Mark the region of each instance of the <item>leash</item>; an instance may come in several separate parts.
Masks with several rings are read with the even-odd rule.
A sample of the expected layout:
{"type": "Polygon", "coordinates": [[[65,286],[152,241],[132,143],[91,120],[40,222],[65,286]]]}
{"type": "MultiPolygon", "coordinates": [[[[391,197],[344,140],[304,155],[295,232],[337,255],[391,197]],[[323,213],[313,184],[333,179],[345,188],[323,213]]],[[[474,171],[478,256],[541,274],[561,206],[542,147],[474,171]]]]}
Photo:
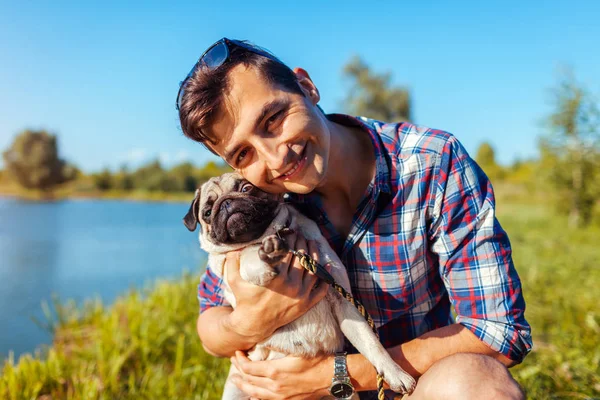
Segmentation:
{"type": "MultiPolygon", "coordinates": [[[[297,257],[301,265],[307,270],[313,273],[322,280],[330,285],[344,298],[357,308],[360,313],[366,320],[376,336],[379,341],[379,335],[372,318],[366,310],[362,303],[356,299],[341,286],[337,283],[333,277],[324,267],[319,264],[307,254],[299,252],[293,249],[288,250],[295,256],[297,257]]],[[[377,377],[378,400],[385,400],[384,387],[383,388],[384,382],[383,378],[378,372],[377,377]]]]}

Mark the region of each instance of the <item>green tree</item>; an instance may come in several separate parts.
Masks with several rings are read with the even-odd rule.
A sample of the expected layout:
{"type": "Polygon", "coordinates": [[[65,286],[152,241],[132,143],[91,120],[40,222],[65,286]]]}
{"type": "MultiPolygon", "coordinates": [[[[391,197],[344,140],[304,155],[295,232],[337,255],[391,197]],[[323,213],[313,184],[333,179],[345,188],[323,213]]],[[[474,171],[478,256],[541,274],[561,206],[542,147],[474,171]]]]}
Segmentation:
{"type": "Polygon", "coordinates": [[[389,72],[381,74],[377,74],[370,70],[369,66],[359,57],[355,56],[346,64],[343,70],[343,75],[351,81],[351,88],[344,102],[345,107],[350,114],[366,116],[366,117],[388,122],[406,121],[410,120],[411,115],[410,108],[410,95],[406,88],[392,86],[392,76],[389,72]]]}
{"type": "Polygon", "coordinates": [[[492,146],[487,142],[483,142],[480,146],[477,152],[476,157],[476,161],[480,167],[481,167],[492,182],[496,182],[503,179],[505,175],[505,171],[496,161],[495,155],[495,151],[492,146]]]}
{"type": "Polygon", "coordinates": [[[582,226],[590,223],[594,205],[600,194],[600,113],[596,101],[588,91],[577,82],[571,72],[567,72],[562,77],[557,87],[552,90],[552,100],[554,111],[549,115],[547,123],[550,132],[540,141],[541,167],[550,186],[556,193],[557,204],[559,209],[568,213],[570,226],[582,226]]]}
{"type": "Polygon", "coordinates": [[[195,169],[192,163],[188,162],[185,162],[172,168],[169,173],[174,181],[177,188],[177,190],[190,192],[194,192],[197,188],[199,184],[198,179],[195,175],[195,169]]]}
{"type": "Polygon", "coordinates": [[[123,164],[120,168],[118,173],[114,174],[114,187],[120,190],[129,191],[134,188],[134,184],[132,176],[127,165],[123,164]]]}
{"type": "Polygon", "coordinates": [[[220,175],[224,173],[233,171],[231,167],[225,163],[221,163],[217,164],[217,163],[213,161],[208,161],[203,167],[199,169],[197,173],[198,179],[200,184],[208,180],[212,177],[220,175]]]}
{"type": "Polygon", "coordinates": [[[114,179],[112,175],[106,167],[102,172],[93,175],[94,186],[101,191],[106,191],[112,189],[114,185],[114,179]]]}
{"type": "Polygon", "coordinates": [[[539,181],[538,177],[539,165],[539,160],[535,159],[525,160],[516,159],[508,168],[504,169],[504,178],[507,182],[518,185],[528,190],[528,192],[533,193],[539,189],[539,181]]]}
{"type": "Polygon", "coordinates": [[[59,158],[57,138],[45,131],[34,131],[26,130],[16,136],[12,144],[3,154],[6,173],[23,187],[30,189],[37,189],[45,191],[51,191],[53,187],[74,178],[76,174],[76,169],[59,158]]]}
{"type": "Polygon", "coordinates": [[[168,174],[163,168],[159,160],[156,160],[146,165],[141,167],[132,174],[134,185],[135,188],[149,191],[164,191],[168,192],[177,190],[176,182],[168,174]]]}

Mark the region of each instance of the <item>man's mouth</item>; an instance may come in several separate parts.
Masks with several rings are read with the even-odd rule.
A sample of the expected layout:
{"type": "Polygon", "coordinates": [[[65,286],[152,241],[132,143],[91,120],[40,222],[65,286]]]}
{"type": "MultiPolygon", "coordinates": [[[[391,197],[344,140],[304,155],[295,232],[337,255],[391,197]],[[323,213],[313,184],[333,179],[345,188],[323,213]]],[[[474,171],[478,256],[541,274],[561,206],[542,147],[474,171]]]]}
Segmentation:
{"type": "Polygon", "coordinates": [[[302,169],[306,163],[306,150],[308,146],[307,142],[298,158],[298,159],[291,169],[285,173],[279,176],[277,179],[288,180],[292,178],[293,176],[297,175],[298,172],[302,170],[302,169]]]}

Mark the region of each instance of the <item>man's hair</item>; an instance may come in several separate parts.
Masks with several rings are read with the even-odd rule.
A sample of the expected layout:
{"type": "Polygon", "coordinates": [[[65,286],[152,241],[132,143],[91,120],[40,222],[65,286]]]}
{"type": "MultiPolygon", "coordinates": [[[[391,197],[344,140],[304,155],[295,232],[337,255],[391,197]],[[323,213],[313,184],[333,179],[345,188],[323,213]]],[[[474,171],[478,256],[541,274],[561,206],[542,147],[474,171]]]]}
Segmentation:
{"type": "Polygon", "coordinates": [[[232,83],[229,78],[229,71],[239,64],[256,68],[267,82],[293,93],[304,95],[298,83],[295,73],[287,66],[281,62],[261,55],[239,46],[229,44],[230,54],[228,60],[222,65],[212,70],[204,67],[197,68],[185,83],[182,89],[181,100],[179,111],[179,116],[182,130],[185,136],[195,141],[202,143],[208,142],[214,144],[214,140],[207,136],[204,131],[211,125],[222,104],[224,95],[230,88],[232,83]]]}

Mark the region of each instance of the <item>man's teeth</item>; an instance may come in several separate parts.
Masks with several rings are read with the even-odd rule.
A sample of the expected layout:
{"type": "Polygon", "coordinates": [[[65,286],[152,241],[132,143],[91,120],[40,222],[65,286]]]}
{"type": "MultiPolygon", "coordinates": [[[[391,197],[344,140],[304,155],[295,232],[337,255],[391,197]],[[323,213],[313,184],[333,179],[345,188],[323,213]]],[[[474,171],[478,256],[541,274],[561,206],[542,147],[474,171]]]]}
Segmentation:
{"type": "Polygon", "coordinates": [[[288,173],[284,174],[284,176],[289,176],[294,173],[297,169],[299,165],[300,161],[300,159],[288,173]]]}

